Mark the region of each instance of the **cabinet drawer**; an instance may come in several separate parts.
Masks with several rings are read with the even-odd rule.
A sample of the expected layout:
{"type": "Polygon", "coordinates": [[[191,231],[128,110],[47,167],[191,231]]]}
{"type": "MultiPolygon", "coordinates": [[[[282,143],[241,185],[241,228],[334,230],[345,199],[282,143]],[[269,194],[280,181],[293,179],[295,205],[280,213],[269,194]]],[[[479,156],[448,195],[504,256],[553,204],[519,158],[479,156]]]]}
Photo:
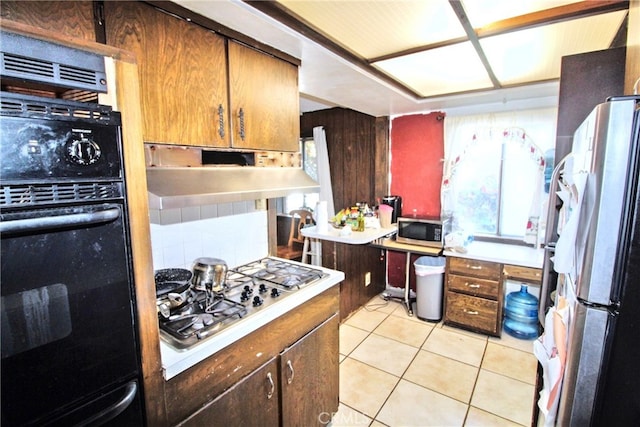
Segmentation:
{"type": "Polygon", "coordinates": [[[449,272],[456,273],[497,280],[499,280],[501,272],[500,269],[500,264],[484,261],[463,258],[449,257],[447,259],[449,272]]]}
{"type": "Polygon", "coordinates": [[[475,331],[488,333],[492,335],[499,336],[499,329],[498,302],[481,298],[466,295],[453,292],[446,292],[445,323],[451,322],[475,331]]]}
{"type": "Polygon", "coordinates": [[[509,265],[505,264],[503,268],[503,273],[506,279],[513,280],[520,280],[528,282],[537,283],[541,283],[542,273],[541,269],[519,266],[509,265]]]}
{"type": "Polygon", "coordinates": [[[447,286],[447,290],[461,292],[475,296],[480,296],[490,298],[496,300],[498,299],[500,286],[498,281],[477,278],[466,276],[461,276],[450,274],[448,277],[447,286]]]}

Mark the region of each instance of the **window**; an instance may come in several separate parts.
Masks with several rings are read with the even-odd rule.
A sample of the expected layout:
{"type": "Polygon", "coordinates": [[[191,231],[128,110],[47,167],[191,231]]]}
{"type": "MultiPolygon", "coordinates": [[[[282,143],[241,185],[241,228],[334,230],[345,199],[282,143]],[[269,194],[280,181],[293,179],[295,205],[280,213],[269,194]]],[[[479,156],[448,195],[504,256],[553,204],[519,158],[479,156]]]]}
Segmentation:
{"type": "MultiPolygon", "coordinates": [[[[316,181],[318,181],[318,168],[316,144],[313,138],[301,138],[301,148],[303,169],[310,177],[316,181]]],[[[308,193],[306,194],[294,194],[286,197],[285,201],[284,212],[287,213],[295,209],[306,208],[313,211],[319,199],[319,193],[308,193]]]]}
{"type": "Polygon", "coordinates": [[[455,231],[460,231],[477,236],[504,239],[523,239],[534,217],[536,227],[542,212],[542,205],[546,198],[544,191],[544,169],[546,160],[553,163],[549,156],[555,144],[555,108],[536,112],[509,113],[502,116],[496,115],[446,119],[453,121],[448,126],[445,122],[445,151],[447,158],[443,180],[443,214],[452,216],[455,231]],[[522,127],[512,125],[522,123],[522,127]]]}

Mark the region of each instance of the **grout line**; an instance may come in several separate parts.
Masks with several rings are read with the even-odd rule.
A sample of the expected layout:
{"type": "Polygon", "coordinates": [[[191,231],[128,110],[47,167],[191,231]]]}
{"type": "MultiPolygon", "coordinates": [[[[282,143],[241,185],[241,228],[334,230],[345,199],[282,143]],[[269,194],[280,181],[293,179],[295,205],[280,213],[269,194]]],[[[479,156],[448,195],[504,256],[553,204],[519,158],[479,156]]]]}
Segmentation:
{"type": "MultiPolygon", "coordinates": [[[[363,342],[373,334],[397,342],[416,348],[416,347],[393,338],[375,333],[375,330],[397,310],[397,308],[390,313],[380,312],[386,315],[383,320],[370,331],[351,325],[348,326],[364,331],[368,334],[346,355],[340,364],[349,358],[356,362],[360,363],[376,370],[392,376],[398,379],[395,385],[385,399],[373,417],[370,417],[373,422],[383,423],[376,419],[402,380],[461,403],[466,406],[466,412],[464,417],[463,426],[466,424],[471,407],[490,414],[501,419],[516,423],[498,414],[471,405],[478,384],[479,376],[482,370],[519,382],[528,386],[533,386],[529,383],[489,369],[483,368],[483,363],[487,353],[489,343],[493,342],[494,344],[502,346],[512,350],[529,353],[521,349],[490,340],[487,336],[477,336],[460,331],[460,333],[451,327],[444,329],[444,325],[442,321],[433,324],[431,329],[407,366],[403,372],[399,377],[380,368],[361,361],[350,356],[363,342]],[[411,365],[420,353],[420,351],[424,351],[459,362],[477,369],[472,391],[468,403],[459,400],[435,390],[404,378],[404,376],[411,365]],[[479,366],[472,365],[435,352],[424,349],[423,347],[434,331],[438,327],[445,331],[449,331],[456,334],[484,341],[485,344],[479,366]]],[[[344,323],[354,315],[364,309],[369,312],[379,311],[378,308],[371,310],[366,308],[372,304],[369,303],[359,310],[355,312],[344,321],[344,323]]],[[[369,416],[360,411],[341,402],[340,403],[365,416],[369,416]]],[[[380,306],[380,308],[387,306],[390,301],[385,301],[386,304],[380,306]]],[[[403,318],[411,320],[409,316],[403,318]]]]}

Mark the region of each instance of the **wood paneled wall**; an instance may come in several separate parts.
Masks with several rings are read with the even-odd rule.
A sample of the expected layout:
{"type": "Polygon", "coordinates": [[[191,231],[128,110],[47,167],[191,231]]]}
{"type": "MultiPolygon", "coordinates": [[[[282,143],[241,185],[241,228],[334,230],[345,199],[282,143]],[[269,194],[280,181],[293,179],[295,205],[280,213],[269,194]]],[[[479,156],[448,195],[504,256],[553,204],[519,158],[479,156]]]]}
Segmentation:
{"type": "MultiPolygon", "coordinates": [[[[377,199],[388,193],[389,121],[386,117],[377,118],[351,110],[339,108],[334,108],[301,115],[301,132],[303,136],[311,135],[314,127],[322,126],[326,134],[334,201],[336,211],[360,201],[375,204],[377,199]]],[[[323,242],[323,266],[345,272],[345,280],[341,285],[341,319],[343,319],[384,289],[386,278],[384,253],[377,249],[364,245],[333,244],[332,242],[323,242]],[[364,280],[366,272],[371,272],[371,284],[365,287],[364,280]]]]}

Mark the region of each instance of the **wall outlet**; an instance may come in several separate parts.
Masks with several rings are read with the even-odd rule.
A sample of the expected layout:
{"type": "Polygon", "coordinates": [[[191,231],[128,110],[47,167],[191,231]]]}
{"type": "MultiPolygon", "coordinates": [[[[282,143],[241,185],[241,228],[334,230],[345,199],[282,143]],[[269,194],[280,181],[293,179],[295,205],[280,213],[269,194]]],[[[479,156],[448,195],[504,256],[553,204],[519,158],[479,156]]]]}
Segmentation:
{"type": "Polygon", "coordinates": [[[369,286],[371,282],[371,272],[367,272],[365,275],[365,286],[369,286]]]}

